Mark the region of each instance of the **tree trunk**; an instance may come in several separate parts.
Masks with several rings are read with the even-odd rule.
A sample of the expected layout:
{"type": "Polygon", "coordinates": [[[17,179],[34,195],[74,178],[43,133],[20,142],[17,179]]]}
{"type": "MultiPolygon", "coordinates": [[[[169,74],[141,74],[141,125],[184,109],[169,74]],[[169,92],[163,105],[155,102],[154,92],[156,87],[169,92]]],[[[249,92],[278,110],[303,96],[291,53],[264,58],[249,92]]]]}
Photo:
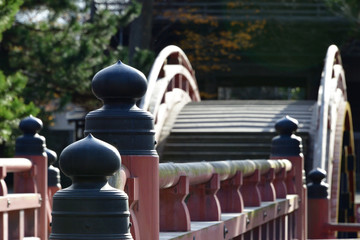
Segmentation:
{"type": "Polygon", "coordinates": [[[134,20],[131,24],[130,28],[129,45],[129,61],[130,65],[133,64],[133,59],[135,52],[135,48],[144,49],[148,49],[150,46],[152,27],[153,0],[138,0],[142,5],[142,10],[140,16],[134,20]]]}

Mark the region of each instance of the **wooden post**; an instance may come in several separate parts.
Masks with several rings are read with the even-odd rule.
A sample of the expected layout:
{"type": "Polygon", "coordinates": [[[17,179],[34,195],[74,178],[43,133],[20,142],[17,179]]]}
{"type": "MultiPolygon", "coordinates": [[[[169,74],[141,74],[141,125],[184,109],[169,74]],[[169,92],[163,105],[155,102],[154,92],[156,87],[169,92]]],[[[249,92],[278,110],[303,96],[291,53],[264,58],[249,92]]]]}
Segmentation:
{"type": "Polygon", "coordinates": [[[100,71],[95,75],[92,81],[92,88],[95,95],[105,103],[103,107],[88,114],[85,119],[85,135],[92,134],[96,137],[116,147],[121,154],[122,162],[130,172],[130,177],[137,177],[138,187],[138,200],[137,205],[134,209],[134,215],[132,219],[136,218],[139,225],[139,239],[144,239],[155,240],[159,239],[159,159],[155,147],[155,135],[153,119],[152,115],[136,106],[136,102],[145,94],[147,87],[147,81],[144,75],[139,71],[131,67],[124,64],[121,61],[100,71]]]}
{"type": "Polygon", "coordinates": [[[72,181],[72,186],[56,192],[53,199],[52,224],[52,232],[49,239],[54,240],[77,239],[106,240],[131,240],[133,239],[130,233],[130,216],[128,198],[124,191],[111,187],[108,183],[108,178],[121,168],[121,160],[120,155],[116,148],[107,143],[95,138],[90,133],[87,137],[70,145],[63,150],[60,156],[59,164],[64,174],[70,177],[72,181]]]}
{"type": "MultiPolygon", "coordinates": [[[[328,184],[325,183],[324,180],[326,176],[326,171],[319,169],[315,169],[310,172],[308,176],[310,183],[307,185],[308,189],[308,210],[309,216],[307,225],[308,229],[308,237],[311,239],[328,239],[331,235],[328,227],[327,227],[329,220],[329,200],[327,190],[328,192],[328,184]]],[[[335,236],[330,237],[335,239],[335,236]]]]}
{"type": "Polygon", "coordinates": [[[295,193],[299,195],[299,208],[297,211],[295,219],[296,223],[295,237],[300,240],[305,240],[307,237],[306,221],[307,217],[307,208],[306,187],[303,181],[304,161],[304,157],[302,151],[302,139],[294,134],[298,127],[298,122],[296,119],[286,116],[278,121],[275,125],[275,129],[280,135],[273,138],[272,143],[271,155],[271,159],[288,159],[292,164],[292,168],[294,168],[295,182],[295,193]]]}
{"type": "Polygon", "coordinates": [[[19,126],[24,135],[16,139],[15,157],[19,157],[26,158],[32,161],[33,165],[32,172],[14,173],[14,193],[40,193],[41,197],[41,205],[39,213],[27,214],[25,222],[25,235],[38,236],[42,239],[48,239],[48,229],[47,208],[48,196],[47,171],[48,167],[47,160],[47,156],[45,152],[45,138],[37,133],[38,131],[42,129],[42,121],[39,119],[31,116],[22,120],[19,126]],[[38,220],[34,219],[37,214],[38,220]],[[34,229],[33,226],[37,226],[38,227],[34,229]]]}

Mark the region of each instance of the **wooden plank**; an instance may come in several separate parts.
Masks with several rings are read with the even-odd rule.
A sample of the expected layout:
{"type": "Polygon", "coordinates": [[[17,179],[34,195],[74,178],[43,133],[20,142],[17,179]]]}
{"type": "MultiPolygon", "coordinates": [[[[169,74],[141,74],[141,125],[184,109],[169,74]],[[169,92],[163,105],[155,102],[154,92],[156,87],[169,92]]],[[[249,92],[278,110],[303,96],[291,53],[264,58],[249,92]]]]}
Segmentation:
{"type": "Polygon", "coordinates": [[[27,194],[23,193],[25,194],[9,194],[5,196],[1,196],[0,199],[0,212],[5,212],[19,210],[23,209],[38,208],[41,206],[40,198],[40,194],[33,194],[31,193],[27,194]]]}
{"type": "Polygon", "coordinates": [[[221,221],[197,222],[191,222],[191,231],[187,232],[160,232],[160,240],[165,240],[176,239],[180,240],[207,239],[231,239],[244,233],[261,226],[282,216],[284,216],[294,212],[298,207],[298,195],[288,195],[287,199],[278,199],[274,202],[262,202],[261,206],[257,207],[245,207],[243,213],[225,213],[221,214],[221,221]],[[224,230],[226,226],[227,232],[224,236],[224,230]]]}

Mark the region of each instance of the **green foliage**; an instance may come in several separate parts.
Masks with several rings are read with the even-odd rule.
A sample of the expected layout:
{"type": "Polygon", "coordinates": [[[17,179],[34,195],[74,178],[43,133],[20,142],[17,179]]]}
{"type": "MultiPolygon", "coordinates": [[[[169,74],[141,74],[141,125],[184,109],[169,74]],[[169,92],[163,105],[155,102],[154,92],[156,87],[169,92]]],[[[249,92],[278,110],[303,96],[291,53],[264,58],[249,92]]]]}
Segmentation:
{"type": "MultiPolygon", "coordinates": [[[[128,49],[122,46],[111,45],[111,39],[118,34],[119,29],[130,23],[141,12],[141,6],[135,2],[122,14],[114,14],[107,11],[97,11],[95,15],[90,12],[90,1],[83,1],[83,5],[72,4],[72,1],[65,1],[64,5],[55,4],[56,1],[44,1],[29,1],[19,16],[19,20],[10,30],[6,32],[2,48],[5,54],[0,54],[0,63],[11,72],[20,70],[29,80],[25,98],[33,101],[37,106],[44,106],[45,111],[54,111],[60,109],[67,103],[71,101],[88,109],[93,109],[98,102],[92,94],[91,89],[91,80],[95,73],[101,69],[114,63],[119,59],[126,63],[128,49]],[[26,18],[27,13],[32,13],[40,8],[38,15],[44,14],[43,19],[32,21],[26,18]],[[48,15],[43,13],[45,8],[48,15]]],[[[146,70],[148,59],[153,59],[151,53],[141,50],[138,54],[138,63],[133,64],[146,68],[141,70],[146,70]]]]}
{"type": "MultiPolygon", "coordinates": [[[[18,96],[22,96],[24,88],[26,87],[27,79],[25,76],[17,72],[9,76],[5,76],[3,72],[0,68],[0,145],[2,150],[0,154],[3,156],[9,157],[13,156],[15,139],[20,133],[18,127],[20,119],[30,115],[30,114],[35,115],[40,111],[33,103],[25,103],[24,99],[18,96]]],[[[23,1],[13,0],[6,1],[0,0],[0,44],[2,39],[2,33],[7,29],[11,27],[13,22],[14,17],[23,1]]]]}
{"type": "Polygon", "coordinates": [[[325,0],[325,3],[329,6],[331,10],[338,14],[342,15],[346,17],[353,22],[360,24],[360,2],[357,0],[325,0]]]}
{"type": "MultiPolygon", "coordinates": [[[[107,11],[91,11],[93,1],[71,0],[58,1],[48,0],[26,0],[21,6],[22,0],[0,0],[0,41],[0,80],[0,147],[6,145],[7,156],[11,156],[7,149],[13,149],[14,141],[17,135],[19,121],[30,114],[37,115],[39,110],[35,105],[41,107],[40,118],[46,123],[50,120],[49,115],[69,102],[76,103],[88,109],[92,109],[99,103],[91,92],[91,80],[95,73],[101,69],[114,63],[119,59],[126,63],[128,56],[128,48],[112,43],[112,39],[118,35],[120,29],[129,24],[141,11],[141,5],[134,1],[123,14],[114,14],[107,11]]],[[[154,58],[153,54],[148,51],[138,50],[136,53],[134,66],[147,73],[154,58]]]]}
{"type": "Polygon", "coordinates": [[[23,1],[21,0],[0,0],[0,43],[2,39],[2,32],[9,28],[13,22],[14,17],[23,1]]]}
{"type": "Polygon", "coordinates": [[[151,69],[153,63],[155,59],[155,53],[149,50],[142,50],[138,48],[135,49],[135,54],[133,58],[133,63],[134,61],[133,67],[143,70],[141,71],[147,75],[148,75],[151,69]]]}
{"type": "Polygon", "coordinates": [[[172,32],[167,30],[167,34],[175,34],[171,37],[175,39],[173,44],[177,45],[184,50],[193,66],[196,66],[198,75],[206,74],[215,71],[229,72],[235,70],[230,67],[229,62],[241,60],[241,52],[254,47],[254,38],[262,33],[264,28],[267,24],[265,20],[247,21],[234,21],[236,20],[223,21],[219,15],[211,14],[211,12],[233,10],[240,5],[239,1],[233,1],[225,2],[221,5],[216,6],[216,10],[213,6],[209,5],[209,14],[203,13],[195,6],[200,2],[196,1],[188,1],[194,3],[186,6],[168,10],[156,9],[155,14],[161,15],[169,20],[178,27],[172,32]]]}
{"type": "Polygon", "coordinates": [[[38,114],[39,110],[33,103],[25,104],[23,98],[21,98],[22,92],[26,85],[27,80],[26,77],[19,73],[10,76],[6,76],[0,71],[0,135],[0,145],[6,144],[8,148],[8,154],[4,154],[10,157],[9,153],[9,149],[14,149],[14,143],[16,138],[19,134],[18,126],[21,119],[26,117],[30,115],[34,115],[38,114]]]}

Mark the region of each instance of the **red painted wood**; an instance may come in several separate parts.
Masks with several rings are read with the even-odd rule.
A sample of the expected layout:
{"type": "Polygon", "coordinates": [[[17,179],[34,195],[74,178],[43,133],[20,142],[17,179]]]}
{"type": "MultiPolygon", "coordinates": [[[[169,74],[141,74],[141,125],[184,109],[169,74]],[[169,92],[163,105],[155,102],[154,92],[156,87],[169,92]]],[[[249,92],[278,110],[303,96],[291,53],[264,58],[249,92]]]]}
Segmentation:
{"type": "Polygon", "coordinates": [[[19,211],[12,211],[8,212],[8,214],[9,234],[9,239],[22,239],[23,236],[20,236],[21,230],[20,232],[21,223],[20,225],[19,211]]]}
{"type": "Polygon", "coordinates": [[[130,177],[126,179],[125,190],[129,198],[129,204],[130,218],[131,226],[130,231],[132,236],[134,240],[140,239],[140,234],[139,225],[135,214],[135,210],[134,210],[137,206],[139,198],[139,194],[138,179],[135,177],[130,177]]]}
{"type": "Polygon", "coordinates": [[[261,175],[261,180],[259,184],[259,188],[261,195],[261,200],[264,201],[275,201],[276,199],[276,194],[273,182],[275,178],[275,172],[273,168],[270,168],[269,171],[261,175]]]}
{"type": "Polygon", "coordinates": [[[7,170],[6,167],[0,166],[0,196],[6,196],[8,193],[7,185],[6,184],[5,180],[4,180],[7,174],[7,170]]]}
{"type": "Polygon", "coordinates": [[[284,166],[276,175],[273,183],[274,185],[275,190],[276,194],[276,198],[286,198],[287,193],[286,182],[285,184],[286,174],[286,170],[284,166]]]}
{"type": "Polygon", "coordinates": [[[220,204],[216,195],[216,194],[220,187],[220,182],[219,175],[215,173],[212,177],[208,182],[190,186],[189,192],[189,196],[187,204],[190,213],[191,221],[219,221],[221,216],[221,209],[220,204]]]}
{"type": "Polygon", "coordinates": [[[328,223],[327,226],[328,229],[332,232],[336,231],[347,232],[360,232],[360,223],[328,223]]]}
{"type": "Polygon", "coordinates": [[[61,190],[61,188],[60,184],[57,186],[48,186],[48,196],[50,208],[52,208],[53,201],[53,197],[56,192],[60,190],[61,190]]]}
{"type": "Polygon", "coordinates": [[[47,210],[47,215],[48,225],[47,223],[48,229],[48,233],[52,232],[51,231],[51,229],[52,215],[51,215],[53,203],[53,197],[55,193],[61,189],[61,187],[60,183],[56,186],[48,186],[48,193],[47,210]]]}
{"type": "Polygon", "coordinates": [[[30,160],[25,158],[0,158],[0,166],[6,167],[8,173],[9,172],[21,172],[29,170],[32,168],[32,164],[30,160]]]}
{"type": "Polygon", "coordinates": [[[240,189],[241,194],[243,198],[244,204],[245,207],[260,206],[261,204],[261,194],[258,186],[260,182],[260,173],[258,169],[256,169],[254,173],[250,176],[244,178],[242,187],[240,189]]]}
{"type": "Polygon", "coordinates": [[[190,231],[190,216],[188,208],[185,202],[184,203],[185,198],[189,193],[189,180],[187,176],[181,176],[178,182],[175,186],[168,188],[164,189],[160,189],[160,231],[168,232],[169,231],[190,231]]]}
{"type": "MultiPolygon", "coordinates": [[[[288,193],[292,193],[291,185],[294,180],[295,189],[294,193],[299,195],[299,199],[300,203],[299,210],[296,211],[295,222],[296,220],[296,237],[302,240],[306,239],[307,235],[307,229],[306,225],[307,221],[307,190],[303,180],[304,160],[303,154],[301,153],[297,156],[281,156],[282,159],[288,159],[292,163],[292,167],[293,173],[290,172],[288,177],[289,179],[287,183],[288,188],[288,193]]],[[[276,157],[272,157],[272,159],[279,159],[276,157]]]]}
{"type": "MultiPolygon", "coordinates": [[[[277,237],[277,233],[271,232],[270,227],[268,229],[266,226],[268,223],[273,222],[280,218],[284,220],[283,225],[287,227],[283,227],[282,236],[288,236],[289,233],[285,231],[289,225],[292,229],[294,222],[288,223],[289,220],[294,211],[298,208],[298,196],[292,195],[285,199],[279,199],[272,203],[265,203],[258,207],[249,208],[242,213],[223,213],[221,221],[196,222],[192,222],[192,231],[179,233],[161,233],[161,239],[178,239],[187,240],[200,239],[250,239],[259,240],[259,235],[264,239],[270,239],[268,234],[273,234],[277,237]],[[266,216],[264,216],[263,212],[267,212],[266,216]],[[262,226],[266,227],[266,232],[264,229],[262,226]]],[[[282,238],[285,239],[294,239],[294,237],[288,238],[282,238]]],[[[277,240],[281,238],[272,238],[277,240]]]]}
{"type": "Polygon", "coordinates": [[[289,194],[296,194],[295,177],[295,167],[292,167],[290,171],[287,172],[285,182],[288,195],[289,194]]]}
{"type": "Polygon", "coordinates": [[[150,239],[159,239],[159,168],[158,170],[159,163],[158,156],[144,155],[122,155],[122,164],[124,164],[129,171],[131,177],[136,177],[138,184],[138,201],[134,207],[134,216],[136,216],[139,228],[139,238],[136,240],[143,239],[143,240],[150,239]]]}
{"type": "Polygon", "coordinates": [[[8,213],[6,212],[0,212],[0,239],[8,239],[8,213]]]}
{"type": "Polygon", "coordinates": [[[29,209],[25,210],[25,235],[28,236],[38,236],[39,223],[38,220],[38,214],[39,210],[37,209],[29,209]]]}
{"type": "MultiPolygon", "coordinates": [[[[33,167],[30,171],[18,173],[14,173],[14,193],[39,193],[41,197],[41,205],[38,214],[38,236],[42,239],[47,239],[48,235],[48,227],[47,206],[48,198],[47,173],[48,171],[47,156],[45,152],[41,155],[37,155],[17,156],[15,157],[25,158],[29,159],[32,163],[33,167]]],[[[26,216],[26,221],[28,221],[26,216]]],[[[34,236],[37,237],[37,235],[34,236]]]]}
{"type": "Polygon", "coordinates": [[[329,229],[326,226],[328,222],[329,216],[329,211],[328,207],[329,207],[328,199],[309,199],[308,202],[308,211],[310,216],[311,216],[308,220],[307,224],[308,232],[308,237],[311,239],[327,239],[330,235],[329,229]]]}
{"type": "Polygon", "coordinates": [[[240,188],[243,182],[242,172],[238,171],[235,176],[229,179],[222,181],[221,180],[220,186],[221,186],[218,192],[217,193],[218,200],[219,200],[222,212],[227,213],[239,213],[243,211],[244,205],[242,196],[240,192],[240,188]]]}
{"type": "MultiPolygon", "coordinates": [[[[1,194],[0,199],[0,211],[1,217],[0,222],[1,226],[0,233],[1,239],[18,239],[23,239],[24,236],[38,236],[37,222],[40,220],[33,214],[41,206],[40,201],[40,194],[36,193],[16,193],[8,194],[6,184],[4,180],[7,170],[13,171],[28,170],[28,166],[32,166],[31,162],[26,159],[11,159],[7,159],[7,161],[15,160],[13,161],[15,162],[9,163],[2,161],[3,166],[0,167],[1,194]],[[10,166],[16,166],[15,168],[10,166]]],[[[24,173],[16,173],[17,176],[34,176],[33,171],[27,171],[24,173]]],[[[32,190],[36,189],[33,185],[28,189],[32,190]]],[[[16,186],[17,190],[21,187],[16,186]]],[[[20,179],[18,177],[18,184],[20,179]]],[[[25,188],[27,186],[24,182],[25,188]]],[[[26,190],[23,187],[22,190],[26,190]]]]}

